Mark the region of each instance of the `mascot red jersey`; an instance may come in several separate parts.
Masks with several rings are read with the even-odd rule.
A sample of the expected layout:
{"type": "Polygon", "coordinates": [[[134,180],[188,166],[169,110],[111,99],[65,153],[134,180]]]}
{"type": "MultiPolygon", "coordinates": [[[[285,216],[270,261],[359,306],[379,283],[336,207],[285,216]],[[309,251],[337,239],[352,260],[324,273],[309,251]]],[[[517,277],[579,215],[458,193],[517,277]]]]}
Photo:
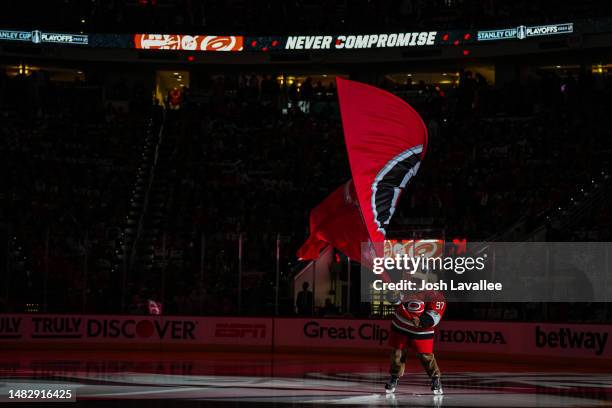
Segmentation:
{"type": "Polygon", "coordinates": [[[396,307],[391,324],[391,332],[389,340],[389,344],[392,348],[390,369],[391,379],[386,385],[387,392],[394,392],[399,378],[404,374],[406,358],[409,350],[413,351],[432,381],[431,388],[434,394],[442,394],[442,388],[440,379],[441,375],[437,362],[433,353],[434,338],[436,327],[441,320],[446,308],[446,301],[442,293],[434,291],[420,291],[403,297],[396,307]]]}

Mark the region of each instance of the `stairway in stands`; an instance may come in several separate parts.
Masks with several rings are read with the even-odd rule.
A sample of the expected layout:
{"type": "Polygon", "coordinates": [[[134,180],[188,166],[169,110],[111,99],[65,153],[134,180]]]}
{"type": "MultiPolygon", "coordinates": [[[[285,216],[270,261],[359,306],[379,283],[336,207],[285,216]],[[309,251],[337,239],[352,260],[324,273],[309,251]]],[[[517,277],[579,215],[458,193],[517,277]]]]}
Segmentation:
{"type": "Polygon", "coordinates": [[[136,228],[133,248],[130,257],[129,278],[134,290],[146,289],[145,295],[158,300],[162,298],[165,286],[164,277],[165,260],[168,253],[163,224],[166,217],[167,209],[171,202],[173,195],[173,185],[172,176],[174,171],[173,154],[175,145],[173,137],[175,133],[173,126],[174,121],[169,120],[165,117],[154,149],[152,165],[147,175],[145,195],[142,204],[139,222],[136,228]]]}
{"type": "Polygon", "coordinates": [[[154,243],[154,225],[155,215],[159,209],[157,205],[157,197],[160,192],[155,182],[156,168],[159,164],[160,149],[163,139],[165,117],[161,113],[152,118],[147,125],[146,134],[141,156],[135,159],[139,161],[138,169],[131,193],[128,213],[125,220],[125,225],[120,240],[120,245],[116,255],[114,269],[122,273],[114,276],[121,276],[121,283],[114,286],[121,290],[122,296],[121,311],[125,311],[131,292],[138,287],[141,283],[143,273],[150,268],[151,253],[154,243]]]}

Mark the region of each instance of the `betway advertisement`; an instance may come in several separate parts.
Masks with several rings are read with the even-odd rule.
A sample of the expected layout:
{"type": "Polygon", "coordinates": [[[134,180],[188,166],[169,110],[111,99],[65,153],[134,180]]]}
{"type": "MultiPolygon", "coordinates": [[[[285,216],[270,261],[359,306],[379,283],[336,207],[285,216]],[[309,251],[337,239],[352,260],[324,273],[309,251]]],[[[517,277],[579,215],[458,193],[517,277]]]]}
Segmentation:
{"type": "MultiPolygon", "coordinates": [[[[388,320],[358,319],[204,317],[123,316],[5,314],[0,316],[0,345],[35,345],[51,346],[55,343],[81,345],[89,344],[110,349],[116,345],[137,349],[148,344],[161,347],[187,345],[198,348],[241,346],[241,350],[249,350],[255,347],[279,350],[370,352],[375,353],[386,352],[390,326],[388,320]]],[[[454,321],[442,321],[436,332],[436,351],[442,352],[507,356],[585,358],[612,360],[612,325],[454,321]]]]}

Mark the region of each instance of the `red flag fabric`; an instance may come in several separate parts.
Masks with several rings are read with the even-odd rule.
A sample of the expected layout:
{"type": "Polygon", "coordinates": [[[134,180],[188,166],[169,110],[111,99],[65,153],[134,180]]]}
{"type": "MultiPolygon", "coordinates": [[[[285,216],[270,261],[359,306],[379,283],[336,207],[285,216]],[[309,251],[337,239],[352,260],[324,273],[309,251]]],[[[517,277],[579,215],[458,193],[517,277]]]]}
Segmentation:
{"type": "Polygon", "coordinates": [[[337,189],[327,197],[316,207],[310,212],[310,236],[297,253],[298,258],[305,260],[317,259],[324,248],[330,245],[356,261],[360,261],[361,253],[361,243],[368,241],[368,233],[363,222],[359,208],[354,187],[352,181],[348,181],[337,189]]]}
{"type": "Polygon", "coordinates": [[[427,129],[418,113],[404,101],[395,95],[369,85],[353,81],[337,78],[337,90],[346,145],[353,179],[364,222],[372,242],[383,242],[387,233],[387,228],[394,213],[400,197],[409,181],[417,172],[426,150],[427,140],[427,129]]]}

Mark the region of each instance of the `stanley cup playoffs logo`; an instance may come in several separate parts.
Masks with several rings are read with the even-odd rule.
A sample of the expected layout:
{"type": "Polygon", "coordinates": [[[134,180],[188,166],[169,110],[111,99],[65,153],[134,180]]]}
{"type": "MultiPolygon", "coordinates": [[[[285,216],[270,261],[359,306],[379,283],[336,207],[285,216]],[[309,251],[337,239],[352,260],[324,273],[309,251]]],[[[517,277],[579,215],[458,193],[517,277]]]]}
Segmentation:
{"type": "Polygon", "coordinates": [[[32,42],[36,44],[41,43],[42,39],[42,35],[41,31],[37,30],[33,31],[32,32],[32,42]]]}

